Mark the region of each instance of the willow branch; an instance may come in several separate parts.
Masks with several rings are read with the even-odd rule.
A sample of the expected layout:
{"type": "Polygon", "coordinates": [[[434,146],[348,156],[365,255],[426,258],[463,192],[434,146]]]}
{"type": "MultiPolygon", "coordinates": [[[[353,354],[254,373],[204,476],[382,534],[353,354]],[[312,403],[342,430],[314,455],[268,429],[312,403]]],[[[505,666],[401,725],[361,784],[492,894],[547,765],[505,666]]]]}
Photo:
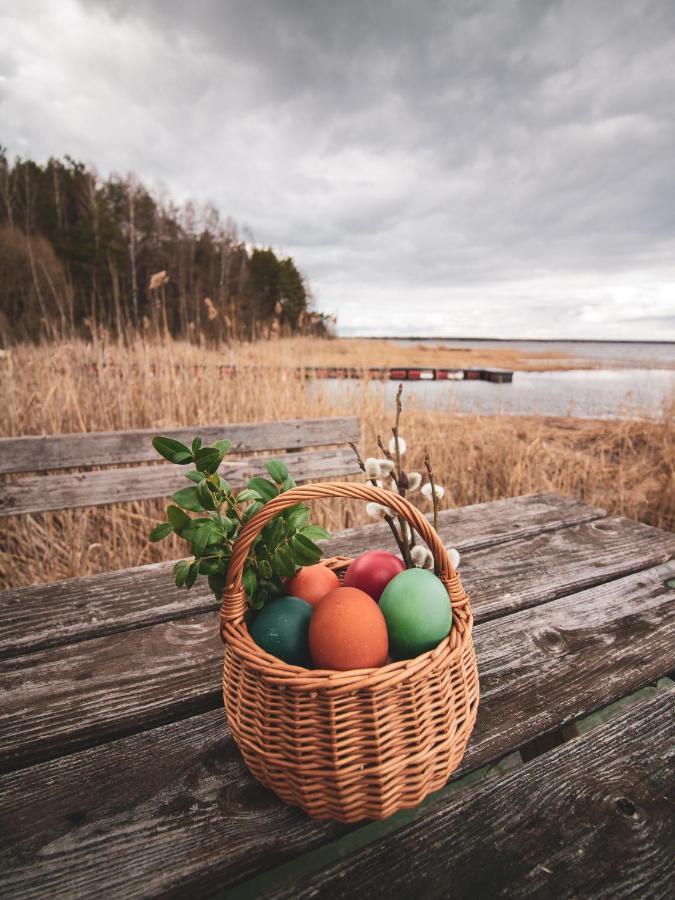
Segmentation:
{"type": "MultiPolygon", "coordinates": [[[[394,427],[392,429],[394,439],[396,484],[398,492],[401,496],[405,496],[405,483],[402,476],[401,463],[401,457],[399,439],[399,425],[402,408],[401,397],[403,389],[402,383],[399,383],[396,398],[396,415],[394,427]]],[[[407,568],[413,568],[413,564],[410,552],[409,542],[405,537],[405,521],[401,515],[398,519],[404,550],[403,558],[407,568]]]]}
{"type": "MultiPolygon", "coordinates": [[[[438,531],[439,503],[439,499],[437,495],[432,465],[428,450],[426,450],[424,461],[432,491],[433,509],[433,526],[435,531],[438,531]]],[[[436,564],[434,568],[438,568],[436,564]]]]}
{"type": "MultiPolygon", "coordinates": [[[[389,526],[404,561],[406,558],[406,547],[398,533],[393,518],[389,515],[385,513],[384,518],[389,526]]],[[[349,442],[349,445],[355,454],[360,469],[366,474],[365,465],[356,446],[353,442],[349,442]]],[[[377,488],[377,480],[373,478],[369,478],[370,483],[377,488]]]]}

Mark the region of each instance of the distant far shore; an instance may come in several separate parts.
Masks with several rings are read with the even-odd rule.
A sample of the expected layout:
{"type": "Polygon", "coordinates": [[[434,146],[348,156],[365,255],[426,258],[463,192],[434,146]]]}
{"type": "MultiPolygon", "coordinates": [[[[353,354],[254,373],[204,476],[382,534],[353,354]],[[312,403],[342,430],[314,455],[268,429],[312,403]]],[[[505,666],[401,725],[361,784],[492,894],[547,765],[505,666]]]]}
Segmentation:
{"type": "Polygon", "coordinates": [[[398,335],[385,335],[338,334],[339,338],[345,340],[383,340],[436,342],[443,341],[478,342],[491,343],[495,342],[506,343],[581,344],[638,345],[648,344],[663,345],[671,345],[675,350],[675,340],[651,339],[638,340],[628,339],[561,338],[503,337],[440,336],[398,335]]]}

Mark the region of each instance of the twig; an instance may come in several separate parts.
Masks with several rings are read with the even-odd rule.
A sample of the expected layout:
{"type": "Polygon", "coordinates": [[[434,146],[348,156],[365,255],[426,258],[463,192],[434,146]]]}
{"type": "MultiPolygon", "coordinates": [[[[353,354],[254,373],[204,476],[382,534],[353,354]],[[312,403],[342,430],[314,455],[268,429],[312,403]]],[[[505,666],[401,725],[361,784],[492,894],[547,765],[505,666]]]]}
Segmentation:
{"type": "Polygon", "coordinates": [[[392,454],[384,446],[380,435],[378,433],[377,440],[378,446],[381,451],[386,458],[390,460],[393,459],[392,454]]]}
{"type": "MultiPolygon", "coordinates": [[[[398,533],[392,517],[385,513],[384,518],[389,526],[404,561],[406,560],[406,547],[398,533]]],[[[353,442],[349,442],[349,445],[355,454],[360,469],[366,474],[365,465],[356,446],[353,442]]],[[[369,478],[370,483],[377,488],[377,480],[374,478],[369,478]]]]}
{"type": "MultiPolygon", "coordinates": [[[[435,531],[438,531],[438,524],[439,502],[436,491],[433,470],[428,450],[425,451],[425,457],[424,461],[432,491],[433,507],[433,526],[435,531]]],[[[435,563],[435,569],[438,567],[435,563]]]]}
{"type": "MultiPolygon", "coordinates": [[[[405,484],[402,477],[400,445],[399,442],[399,425],[402,408],[401,397],[403,389],[402,383],[399,383],[396,398],[396,413],[395,424],[392,430],[394,436],[396,484],[398,492],[401,496],[405,496],[405,484]]],[[[413,564],[410,552],[410,548],[408,540],[404,538],[405,532],[405,521],[403,517],[399,515],[398,520],[404,549],[405,547],[403,558],[407,568],[413,568],[413,564]]]]}

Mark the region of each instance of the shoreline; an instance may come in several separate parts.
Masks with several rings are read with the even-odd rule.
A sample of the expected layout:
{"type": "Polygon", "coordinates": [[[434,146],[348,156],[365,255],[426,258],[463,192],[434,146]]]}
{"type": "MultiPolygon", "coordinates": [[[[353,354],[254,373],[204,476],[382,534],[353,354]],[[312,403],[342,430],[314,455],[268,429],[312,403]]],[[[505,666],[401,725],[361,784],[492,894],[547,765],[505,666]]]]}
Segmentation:
{"type": "Polygon", "coordinates": [[[440,344],[441,338],[358,338],[338,337],[326,339],[303,337],[286,337],[262,344],[237,345],[225,353],[253,363],[269,364],[275,357],[297,360],[304,365],[362,368],[374,367],[465,368],[495,368],[518,372],[588,371],[603,369],[651,369],[672,370],[675,366],[659,360],[651,361],[649,367],[632,360],[599,359],[574,355],[558,350],[532,350],[513,347],[447,347],[440,344]]]}
{"type": "Polygon", "coordinates": [[[555,343],[613,345],[641,345],[650,344],[671,346],[675,353],[675,340],[669,340],[647,339],[643,340],[627,339],[570,338],[495,337],[441,336],[432,336],[412,335],[408,336],[386,335],[344,335],[338,334],[335,338],[343,340],[369,340],[438,342],[439,341],[502,343],[537,343],[546,344],[555,343]]]}

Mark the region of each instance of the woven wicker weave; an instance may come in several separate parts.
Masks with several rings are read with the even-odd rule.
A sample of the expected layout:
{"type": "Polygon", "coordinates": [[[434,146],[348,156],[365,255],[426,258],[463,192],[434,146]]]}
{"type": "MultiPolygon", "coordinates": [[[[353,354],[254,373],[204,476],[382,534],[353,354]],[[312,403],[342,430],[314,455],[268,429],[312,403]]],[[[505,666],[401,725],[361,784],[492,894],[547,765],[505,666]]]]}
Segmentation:
{"type": "MultiPolygon", "coordinates": [[[[349,822],[384,818],[403,808],[417,806],[429,793],[442,787],[460,762],[476,718],[479,689],[472,635],[472,616],[468,597],[439,537],[425,517],[403,497],[378,488],[354,483],[324,483],[291,489],[271,501],[243,528],[233,552],[221,609],[221,632],[225,645],[223,688],[225,707],[231,732],[254,776],[286,802],[302,807],[311,817],[349,822]],[[285,508],[308,500],[336,497],[381,502],[408,521],[430,547],[452,603],[453,625],[449,636],[434,649],[413,659],[390,663],[380,668],[343,671],[310,670],[286,664],[262,650],[250,637],[244,621],[246,602],[242,582],[242,568],[252,543],[265,524],[285,508]]],[[[342,557],[323,561],[341,574],[351,560],[342,557]]]]}

